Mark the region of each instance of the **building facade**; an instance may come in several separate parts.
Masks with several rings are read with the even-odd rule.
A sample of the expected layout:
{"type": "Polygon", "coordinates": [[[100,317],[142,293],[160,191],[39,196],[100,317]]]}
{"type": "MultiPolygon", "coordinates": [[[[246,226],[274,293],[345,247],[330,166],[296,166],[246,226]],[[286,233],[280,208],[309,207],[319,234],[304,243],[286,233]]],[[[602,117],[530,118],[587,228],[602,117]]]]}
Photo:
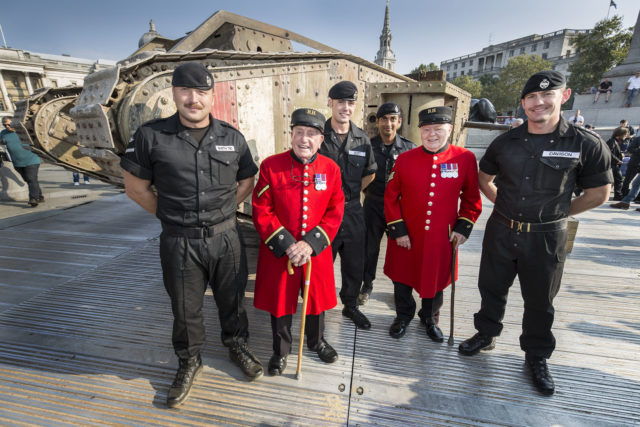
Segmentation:
{"type": "Polygon", "coordinates": [[[445,71],[447,80],[451,80],[459,76],[468,75],[475,79],[487,74],[497,77],[510,60],[520,55],[538,55],[552,63],[552,68],[569,76],[568,68],[577,58],[572,42],[574,37],[580,33],[585,33],[590,30],[580,30],[565,29],[542,35],[535,34],[495,45],[491,45],[475,53],[443,61],[440,65],[440,69],[445,71]]]}
{"type": "Polygon", "coordinates": [[[82,86],[86,75],[92,72],[111,67],[115,65],[115,61],[105,60],[93,60],[78,58],[62,55],[50,55],[9,48],[0,48],[0,116],[11,116],[15,109],[14,105],[16,101],[26,98],[36,90],[43,87],[60,87],[72,85],[82,86]]]}

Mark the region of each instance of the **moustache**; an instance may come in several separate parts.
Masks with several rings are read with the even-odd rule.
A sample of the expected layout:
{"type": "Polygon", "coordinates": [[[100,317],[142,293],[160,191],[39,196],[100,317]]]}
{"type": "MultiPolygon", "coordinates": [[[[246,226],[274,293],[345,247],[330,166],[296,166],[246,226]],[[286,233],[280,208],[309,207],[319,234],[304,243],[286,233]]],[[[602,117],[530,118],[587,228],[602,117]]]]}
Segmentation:
{"type": "Polygon", "coordinates": [[[197,103],[193,103],[195,104],[185,104],[185,107],[188,108],[193,108],[201,110],[204,108],[201,104],[197,103]]]}

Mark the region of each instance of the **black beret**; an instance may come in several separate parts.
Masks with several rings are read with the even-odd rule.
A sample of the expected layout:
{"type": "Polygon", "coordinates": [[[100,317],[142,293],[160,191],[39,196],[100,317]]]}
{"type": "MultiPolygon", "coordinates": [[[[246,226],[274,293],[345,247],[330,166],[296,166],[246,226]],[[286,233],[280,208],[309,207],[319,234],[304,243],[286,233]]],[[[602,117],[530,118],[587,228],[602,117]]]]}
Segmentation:
{"type": "Polygon", "coordinates": [[[213,77],[206,67],[200,63],[194,62],[188,62],[177,67],[173,73],[172,86],[177,87],[183,87],[207,90],[212,88],[214,82],[213,77]]]}
{"type": "Polygon", "coordinates": [[[387,102],[387,103],[382,104],[379,108],[376,115],[377,118],[383,117],[385,115],[390,114],[395,115],[399,115],[401,114],[399,106],[395,103],[391,102],[387,102]]]}
{"type": "Polygon", "coordinates": [[[523,98],[528,94],[533,92],[551,90],[557,89],[565,87],[566,83],[565,76],[560,72],[553,70],[546,70],[534,74],[529,78],[524,87],[521,94],[521,99],[523,98]]]}
{"type": "Polygon", "coordinates": [[[450,107],[446,106],[437,106],[424,109],[419,112],[419,127],[430,124],[451,123],[452,111],[450,107]]]}
{"type": "Polygon", "coordinates": [[[324,130],[326,120],[324,116],[319,112],[312,109],[302,108],[294,111],[291,116],[291,128],[298,125],[313,127],[319,129],[322,133],[324,130]]]}
{"type": "Polygon", "coordinates": [[[332,99],[338,99],[353,100],[353,101],[357,100],[357,88],[355,84],[349,81],[341,81],[330,88],[328,96],[332,99]]]}

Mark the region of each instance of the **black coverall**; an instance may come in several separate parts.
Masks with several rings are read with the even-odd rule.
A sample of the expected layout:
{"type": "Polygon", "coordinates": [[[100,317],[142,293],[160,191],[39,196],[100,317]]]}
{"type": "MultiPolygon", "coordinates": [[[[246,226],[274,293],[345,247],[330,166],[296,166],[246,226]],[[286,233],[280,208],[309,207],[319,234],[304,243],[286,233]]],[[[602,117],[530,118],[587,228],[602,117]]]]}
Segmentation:
{"type": "Polygon", "coordinates": [[[160,253],[164,284],[171,301],[174,318],[172,341],[176,354],[181,358],[187,358],[198,354],[205,341],[202,307],[207,283],[211,286],[218,309],[222,340],[225,346],[230,346],[248,339],[248,321],[243,301],[247,278],[247,261],[235,220],[237,182],[255,175],[258,170],[242,134],[226,122],[210,118],[211,124],[205,132],[198,132],[181,126],[177,114],[166,119],[155,120],[142,125],[128,146],[121,162],[122,168],[142,179],[152,181],[158,192],[158,205],[156,215],[161,221],[163,230],[160,239],[160,253]],[[197,132],[202,138],[193,138],[197,132]]]}

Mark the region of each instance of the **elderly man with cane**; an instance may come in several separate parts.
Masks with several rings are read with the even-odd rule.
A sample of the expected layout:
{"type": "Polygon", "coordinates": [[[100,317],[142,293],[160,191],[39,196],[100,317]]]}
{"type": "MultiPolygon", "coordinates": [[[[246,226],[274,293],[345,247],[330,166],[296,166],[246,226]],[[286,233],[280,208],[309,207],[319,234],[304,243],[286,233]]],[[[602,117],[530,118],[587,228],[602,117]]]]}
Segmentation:
{"type": "Polygon", "coordinates": [[[344,199],[340,170],[337,164],[330,159],[317,153],[324,139],[323,133],[325,122],[323,115],[313,109],[298,109],[293,112],[291,117],[291,150],[265,159],[261,164],[259,179],[253,194],[253,220],[261,239],[256,279],[254,304],[256,308],[270,312],[273,338],[273,354],[269,362],[268,371],[271,375],[280,375],[284,371],[292,343],[291,327],[304,277],[310,265],[309,260],[313,262],[308,299],[305,330],[308,348],[316,352],[324,363],[334,363],[338,358],[338,354],[324,338],[324,312],[336,306],[337,302],[334,277],[331,244],[341,224],[344,211],[344,199]],[[292,275],[287,272],[287,263],[295,267],[292,275]]]}
{"type": "Polygon", "coordinates": [[[445,340],[438,325],[440,308],[443,304],[443,291],[455,278],[456,269],[455,250],[465,242],[481,212],[482,206],[478,184],[477,166],[474,154],[468,150],[448,143],[453,127],[451,123],[452,109],[444,105],[420,110],[419,118],[422,146],[399,155],[388,181],[384,199],[385,215],[389,232],[389,238],[384,269],[385,274],[393,281],[396,317],[388,331],[393,338],[402,338],[408,325],[415,315],[416,305],[412,295],[414,288],[422,298],[422,307],[418,314],[429,338],[437,343],[445,340]]]}

